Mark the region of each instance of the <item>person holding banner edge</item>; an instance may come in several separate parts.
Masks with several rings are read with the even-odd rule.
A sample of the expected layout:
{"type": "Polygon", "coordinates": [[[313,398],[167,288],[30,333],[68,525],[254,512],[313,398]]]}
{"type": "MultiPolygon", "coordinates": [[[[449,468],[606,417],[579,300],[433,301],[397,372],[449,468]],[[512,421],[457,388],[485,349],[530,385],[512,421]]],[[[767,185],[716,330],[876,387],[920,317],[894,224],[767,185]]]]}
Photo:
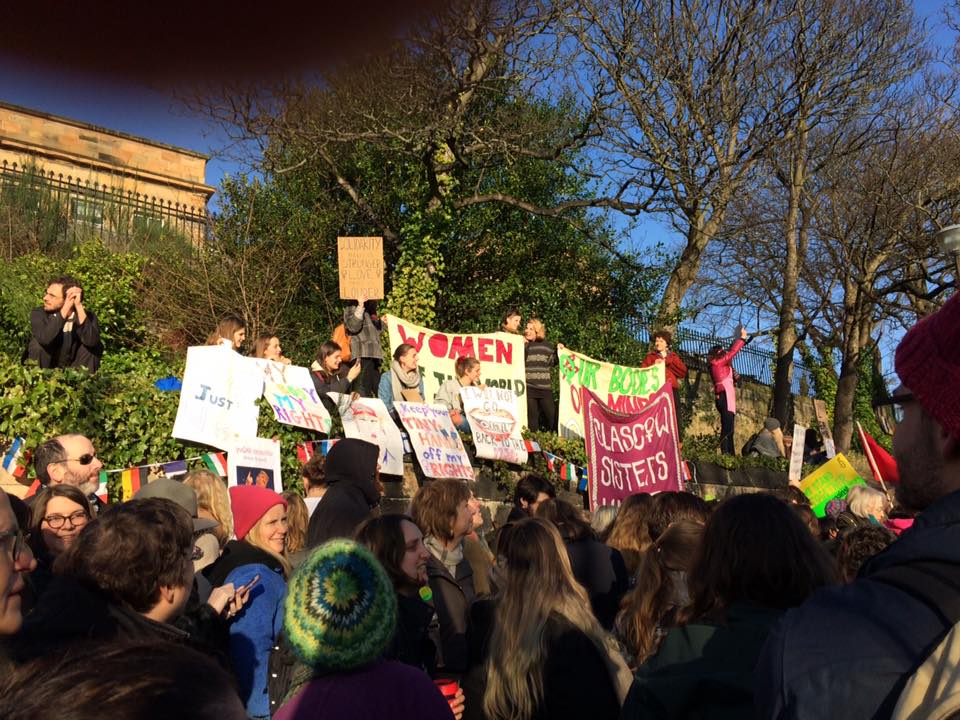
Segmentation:
{"type": "Polygon", "coordinates": [[[669,330],[661,329],[653,334],[653,341],[654,349],[648,353],[641,364],[643,368],[652,366],[657,363],[664,363],[665,375],[667,381],[671,386],[676,413],[679,418],[680,396],[680,384],[687,376],[688,370],[685,364],[678,354],[670,349],[672,335],[669,330]]]}
{"type": "Polygon", "coordinates": [[[722,346],[712,346],[708,355],[716,400],[716,405],[721,421],[720,449],[723,454],[735,455],[734,442],[734,437],[736,410],[736,404],[734,382],[740,378],[732,366],[733,357],[749,342],[749,336],[745,328],[740,326],[740,338],[736,339],[729,350],[724,352],[722,346]]]}

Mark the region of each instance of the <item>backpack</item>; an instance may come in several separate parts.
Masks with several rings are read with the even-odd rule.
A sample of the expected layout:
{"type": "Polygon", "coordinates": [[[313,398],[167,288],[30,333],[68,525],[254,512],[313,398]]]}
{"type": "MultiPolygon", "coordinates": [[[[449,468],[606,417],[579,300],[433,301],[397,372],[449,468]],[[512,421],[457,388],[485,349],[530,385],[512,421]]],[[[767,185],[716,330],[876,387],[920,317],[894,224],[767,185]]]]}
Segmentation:
{"type": "Polygon", "coordinates": [[[345,329],[345,325],[342,323],[335,327],[332,336],[333,342],[340,346],[341,352],[341,362],[349,362],[352,358],[350,342],[350,338],[345,329]]]}

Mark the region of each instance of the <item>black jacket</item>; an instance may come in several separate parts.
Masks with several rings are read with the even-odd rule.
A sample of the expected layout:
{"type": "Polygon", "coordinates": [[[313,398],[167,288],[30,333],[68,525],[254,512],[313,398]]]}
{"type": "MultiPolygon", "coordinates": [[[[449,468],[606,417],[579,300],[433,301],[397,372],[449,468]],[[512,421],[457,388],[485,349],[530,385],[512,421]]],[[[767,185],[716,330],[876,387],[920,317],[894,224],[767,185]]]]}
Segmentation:
{"type": "Polygon", "coordinates": [[[593,611],[601,625],[608,630],[612,630],[621,599],[628,589],[628,575],[623,558],[619,551],[605,545],[595,538],[586,537],[578,540],[565,542],[574,576],[587,590],[593,611]]]}
{"type": "Polygon", "coordinates": [[[86,320],[81,326],[74,321],[72,333],[64,333],[63,328],[66,321],[58,310],[51,313],[41,307],[31,310],[31,325],[32,335],[25,358],[36,362],[43,368],[74,367],[72,368],[86,367],[92,372],[97,372],[103,352],[98,322],[95,314],[88,310],[86,320]]]}
{"type": "Polygon", "coordinates": [[[424,601],[417,595],[406,595],[397,593],[398,619],[396,632],[389,646],[383,654],[384,659],[394,660],[420,668],[432,676],[436,674],[437,662],[437,642],[439,638],[439,622],[434,607],[424,601]]]}
{"type": "Polygon", "coordinates": [[[325,461],[325,470],[327,489],[320,502],[310,518],[307,536],[307,547],[312,548],[332,538],[341,537],[352,537],[357,526],[370,517],[372,509],[379,504],[381,494],[376,479],[379,448],[374,444],[358,439],[345,439],[337,442],[331,449],[325,461]]]}
{"type": "Polygon", "coordinates": [[[439,667],[445,673],[459,674],[466,671],[469,667],[467,640],[468,620],[470,607],[475,598],[472,570],[468,561],[464,559],[456,566],[456,577],[452,576],[445,566],[432,553],[427,564],[428,578],[439,623],[439,667]]]}
{"type": "Polygon", "coordinates": [[[350,392],[351,383],[347,377],[349,370],[349,365],[345,363],[340,366],[338,371],[332,375],[317,371],[311,371],[311,378],[319,398],[330,413],[338,412],[337,405],[326,393],[333,392],[345,394],[350,392]]]}

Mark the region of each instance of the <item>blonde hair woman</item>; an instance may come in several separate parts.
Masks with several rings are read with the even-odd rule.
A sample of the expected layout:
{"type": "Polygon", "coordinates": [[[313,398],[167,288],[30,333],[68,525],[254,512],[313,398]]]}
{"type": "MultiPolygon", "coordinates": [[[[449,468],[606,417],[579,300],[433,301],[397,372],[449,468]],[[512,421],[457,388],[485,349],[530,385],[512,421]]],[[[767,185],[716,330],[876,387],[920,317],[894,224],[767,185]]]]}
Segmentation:
{"type": "Polygon", "coordinates": [[[284,491],[281,496],[287,501],[287,520],[288,528],[287,532],[285,554],[294,569],[307,556],[306,543],[307,531],[309,520],[309,513],[304,499],[297,493],[293,491],[284,491]]]}
{"type": "Polygon", "coordinates": [[[194,490],[197,496],[198,508],[198,517],[215,520],[219,525],[209,531],[217,537],[221,549],[233,535],[233,524],[228,493],[224,481],[217,475],[207,470],[197,470],[189,473],[185,476],[183,482],[194,490]]]}
{"type": "Polygon", "coordinates": [[[504,528],[499,539],[498,567],[501,572],[501,590],[497,598],[486,664],[487,685],[483,695],[483,710],[489,720],[528,720],[532,718],[563,717],[617,718],[632,677],[612,638],[604,632],[591,612],[586,590],[574,579],[563,541],[553,524],[539,518],[530,518],[504,528]]]}

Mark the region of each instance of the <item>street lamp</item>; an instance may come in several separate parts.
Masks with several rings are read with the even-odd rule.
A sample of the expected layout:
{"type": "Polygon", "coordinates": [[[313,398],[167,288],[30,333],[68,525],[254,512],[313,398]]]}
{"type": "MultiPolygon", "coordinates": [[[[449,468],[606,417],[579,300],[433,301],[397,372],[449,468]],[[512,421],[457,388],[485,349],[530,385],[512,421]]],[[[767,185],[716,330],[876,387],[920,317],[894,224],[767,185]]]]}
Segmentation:
{"type": "Polygon", "coordinates": [[[955,224],[943,228],[936,233],[936,238],[943,253],[948,255],[952,255],[956,268],[955,275],[955,281],[960,288],[960,224],[955,224]]]}

